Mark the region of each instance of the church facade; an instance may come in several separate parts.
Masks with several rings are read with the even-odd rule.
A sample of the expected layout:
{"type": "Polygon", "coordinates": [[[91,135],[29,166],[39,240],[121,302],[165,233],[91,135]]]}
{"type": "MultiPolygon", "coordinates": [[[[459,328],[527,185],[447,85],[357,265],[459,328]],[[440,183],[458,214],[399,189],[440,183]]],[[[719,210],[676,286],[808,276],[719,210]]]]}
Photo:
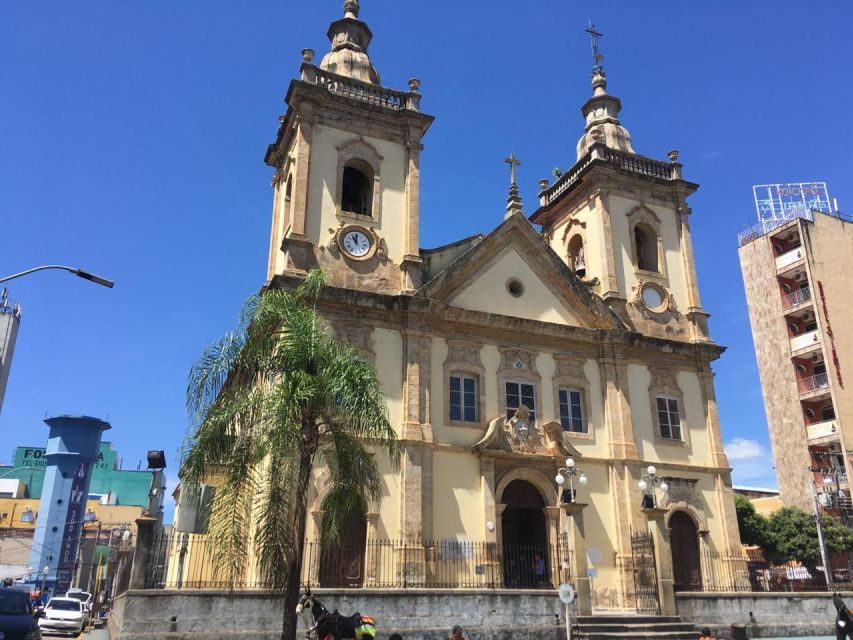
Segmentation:
{"type": "MultiPolygon", "coordinates": [[[[420,81],[413,78],[403,92],[384,87],[367,51],[372,35],[355,0],[345,1],[344,17],[329,26],[331,49],[317,65],[313,51],[304,49],[300,75],[287,90],[287,110],[264,160],[274,169],[268,286],[291,288],[313,267],[325,270],[328,285],[318,308],[339,337],[358,346],[377,368],[403,452],[400,468],[383,461],[384,496],[353,520],[342,575],[306,560],[305,578],[321,586],[379,586],[382,572],[407,573],[410,585],[430,586],[430,575],[452,559],[459,584],[443,579],[442,586],[526,587],[560,583],[572,571],[575,583],[588,580],[586,598],[599,607],[630,607],[636,599],[637,534],[653,533],[659,581],[670,581],[669,590],[701,587],[706,554],[736,552],[740,548],[729,467],[721,442],[711,364],[724,351],[710,339],[693,261],[688,198],[699,186],[684,179],[676,151],[664,162],[639,155],[619,118],[621,100],[607,93],[605,72],[596,64],[574,165],[554,181],[541,180],[538,208],[527,218],[513,177],[504,221],[494,230],[430,250],[419,247],[419,158],[433,117],[421,111],[420,81]]],[[[306,538],[319,539],[327,475],[320,464],[312,482],[306,538]]]]}

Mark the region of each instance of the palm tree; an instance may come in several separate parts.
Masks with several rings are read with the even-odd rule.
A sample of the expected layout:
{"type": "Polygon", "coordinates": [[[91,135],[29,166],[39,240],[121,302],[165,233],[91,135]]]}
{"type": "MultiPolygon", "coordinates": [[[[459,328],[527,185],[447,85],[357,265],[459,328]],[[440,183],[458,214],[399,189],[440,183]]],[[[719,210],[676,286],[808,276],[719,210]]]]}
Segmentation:
{"type": "Polygon", "coordinates": [[[388,417],[384,395],[375,369],[354,347],[337,342],[316,311],[316,302],[323,284],[323,273],[315,269],[294,291],[266,290],[246,301],[238,328],[209,346],[190,371],[187,396],[191,425],[181,477],[192,496],[203,481],[217,486],[211,512],[208,538],[216,572],[235,587],[246,580],[250,549],[256,559],[257,576],[275,590],[284,590],[282,640],[294,640],[309,483],[315,463],[328,467],[332,486],[323,503],[322,543],[326,546],[337,543],[351,514],[360,506],[379,497],[381,479],[374,452],[385,452],[393,465],[399,464],[399,447],[388,417]]]}

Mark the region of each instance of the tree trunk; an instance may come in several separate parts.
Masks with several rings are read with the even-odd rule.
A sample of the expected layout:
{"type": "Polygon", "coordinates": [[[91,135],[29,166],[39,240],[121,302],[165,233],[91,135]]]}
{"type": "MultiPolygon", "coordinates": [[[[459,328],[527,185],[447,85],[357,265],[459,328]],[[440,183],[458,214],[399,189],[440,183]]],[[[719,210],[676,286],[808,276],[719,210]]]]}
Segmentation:
{"type": "Polygon", "coordinates": [[[296,640],[297,619],[296,608],[298,604],[300,595],[300,581],[305,538],[305,527],[307,512],[307,495],[314,454],[317,448],[318,436],[316,424],[312,418],[307,425],[303,423],[303,432],[300,455],[300,465],[296,493],[295,533],[294,537],[295,547],[284,595],[283,614],[281,640],[296,640]]]}

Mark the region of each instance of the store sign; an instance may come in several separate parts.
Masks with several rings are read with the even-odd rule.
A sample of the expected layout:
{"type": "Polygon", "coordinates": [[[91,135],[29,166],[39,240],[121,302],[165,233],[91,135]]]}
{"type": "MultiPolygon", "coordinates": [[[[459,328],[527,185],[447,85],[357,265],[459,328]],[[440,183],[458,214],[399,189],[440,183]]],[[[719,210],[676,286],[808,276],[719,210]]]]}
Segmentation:
{"type": "Polygon", "coordinates": [[[83,461],[76,464],[72,482],[60,551],[57,573],[57,582],[56,593],[65,593],[71,586],[75,565],[77,549],[80,537],[86,503],[91,465],[83,461]]]}
{"type": "MultiPolygon", "coordinates": [[[[48,466],[47,457],[45,448],[33,448],[19,447],[15,453],[14,466],[19,467],[27,467],[42,468],[48,466]]],[[[100,470],[111,470],[115,469],[116,452],[110,449],[106,449],[102,446],[98,454],[97,460],[94,466],[100,470]]]]}

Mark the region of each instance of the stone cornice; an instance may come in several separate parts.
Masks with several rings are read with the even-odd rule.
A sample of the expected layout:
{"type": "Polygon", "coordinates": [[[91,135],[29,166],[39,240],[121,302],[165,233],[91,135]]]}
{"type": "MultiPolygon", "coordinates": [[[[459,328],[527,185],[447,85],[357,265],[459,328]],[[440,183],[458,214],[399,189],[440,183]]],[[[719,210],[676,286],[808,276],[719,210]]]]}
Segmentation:
{"type": "MultiPolygon", "coordinates": [[[[651,354],[660,353],[671,363],[672,356],[680,356],[685,363],[708,362],[716,360],[726,349],[716,344],[683,342],[645,336],[627,329],[589,329],[458,308],[432,299],[406,294],[394,295],[326,286],[321,293],[318,305],[323,311],[343,316],[352,316],[354,307],[358,307],[362,318],[393,328],[421,327],[425,331],[440,331],[444,329],[457,335],[475,335],[478,340],[491,339],[505,343],[533,345],[565,352],[566,341],[585,344],[591,349],[603,345],[613,348],[620,357],[630,359],[632,355],[643,354],[643,359],[648,359],[651,354]]],[[[295,288],[302,280],[297,276],[278,274],[266,286],[287,290],[295,288]]]]}
{"type": "Polygon", "coordinates": [[[398,142],[411,142],[417,145],[433,121],[434,116],[411,110],[391,110],[384,107],[331,92],[324,87],[300,80],[294,78],[290,85],[284,101],[290,106],[278,130],[276,141],[269,146],[264,161],[271,166],[278,166],[277,152],[285,147],[291,124],[295,116],[308,106],[314,118],[320,121],[334,121],[335,128],[347,128],[356,133],[374,134],[378,137],[393,138],[398,142]]]}
{"type": "Polygon", "coordinates": [[[606,187],[609,192],[617,193],[622,189],[627,197],[639,193],[645,198],[665,206],[677,205],[672,196],[677,195],[682,200],[700,188],[698,184],[682,180],[667,180],[626,170],[602,159],[591,159],[579,172],[576,181],[550,203],[541,206],[528,218],[532,223],[547,227],[552,226],[560,212],[565,210],[564,204],[576,197],[582,199],[589,196],[589,192],[606,187]]]}

